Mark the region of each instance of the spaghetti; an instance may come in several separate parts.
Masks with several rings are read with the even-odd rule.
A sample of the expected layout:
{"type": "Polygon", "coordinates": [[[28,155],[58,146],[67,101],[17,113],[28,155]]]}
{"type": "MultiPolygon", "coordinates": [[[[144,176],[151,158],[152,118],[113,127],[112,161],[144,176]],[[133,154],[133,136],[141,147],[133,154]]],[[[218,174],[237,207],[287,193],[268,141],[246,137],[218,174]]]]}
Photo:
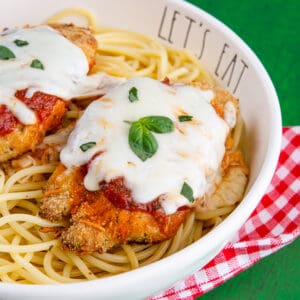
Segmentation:
{"type": "MultiPolygon", "coordinates": [[[[191,212],[172,239],[156,244],[137,244],[123,245],[109,253],[84,255],[78,256],[61,248],[60,240],[55,235],[55,229],[61,225],[48,222],[38,216],[40,200],[43,196],[43,188],[58,162],[58,157],[54,150],[54,155],[48,155],[46,159],[38,157],[33,153],[26,154],[21,157],[10,162],[0,165],[0,280],[4,282],[31,284],[73,283],[83,280],[90,280],[131,270],[151,263],[169,255],[185,247],[198,239],[220,223],[235,208],[237,203],[241,200],[247,180],[247,171],[245,166],[237,166],[231,169],[225,176],[219,188],[212,197],[211,201],[214,205],[208,209],[200,206],[191,212]]],[[[97,27],[94,18],[86,11],[79,9],[70,9],[59,13],[46,22],[55,23],[63,20],[70,15],[79,15],[87,20],[87,25],[91,27],[98,42],[96,64],[92,71],[94,73],[101,71],[111,75],[127,78],[145,76],[161,80],[169,77],[169,81],[188,83],[201,80],[213,85],[213,79],[205,72],[196,58],[186,50],[179,50],[168,48],[152,37],[128,31],[97,27]]],[[[72,128],[72,120],[79,118],[81,112],[77,103],[72,104],[66,114],[67,132],[72,128]]],[[[233,134],[234,150],[238,147],[242,126],[240,116],[233,134]]],[[[50,137],[44,139],[65,142],[67,136],[63,132],[50,137]]]]}

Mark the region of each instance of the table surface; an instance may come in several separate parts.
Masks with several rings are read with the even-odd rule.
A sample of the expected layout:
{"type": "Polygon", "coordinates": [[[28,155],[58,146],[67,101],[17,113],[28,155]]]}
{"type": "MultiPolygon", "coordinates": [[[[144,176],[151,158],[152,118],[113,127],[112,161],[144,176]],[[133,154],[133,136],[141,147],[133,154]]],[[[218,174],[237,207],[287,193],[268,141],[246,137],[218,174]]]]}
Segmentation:
{"type": "MultiPolygon", "coordinates": [[[[277,91],[281,107],[284,126],[295,125],[300,125],[300,103],[299,72],[300,62],[299,58],[300,34],[300,23],[299,18],[300,0],[259,0],[243,1],[229,0],[223,1],[201,0],[188,0],[192,3],[219,19],[234,31],[249,45],[263,63],[269,74],[277,91]]],[[[274,254],[262,260],[252,267],[203,296],[201,300],[207,299],[211,300],[218,299],[243,300],[254,299],[300,299],[300,287],[299,283],[300,267],[299,255],[300,251],[300,238],[298,240],[274,254]]]]}

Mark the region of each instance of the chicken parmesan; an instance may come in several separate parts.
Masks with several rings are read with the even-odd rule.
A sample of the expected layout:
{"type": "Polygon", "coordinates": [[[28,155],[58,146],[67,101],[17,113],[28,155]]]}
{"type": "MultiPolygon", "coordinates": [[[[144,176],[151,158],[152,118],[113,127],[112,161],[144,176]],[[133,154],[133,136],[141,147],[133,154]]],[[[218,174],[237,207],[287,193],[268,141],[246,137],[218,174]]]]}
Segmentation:
{"type": "Polygon", "coordinates": [[[87,17],[90,28],[83,28],[68,24],[56,23],[67,11],[49,20],[47,25],[29,26],[18,29],[5,29],[0,34],[0,268],[0,281],[7,282],[46,284],[74,282],[102,277],[127,271],[151,263],[178,251],[202,237],[226,218],[242,199],[247,182],[248,170],[239,147],[242,124],[238,100],[229,93],[219,88],[194,55],[185,50],[169,48],[152,37],[122,30],[97,27],[89,14],[83,11],[81,17],[87,17]]]}
{"type": "MultiPolygon", "coordinates": [[[[1,115],[0,122],[0,162],[4,162],[25,152],[34,149],[42,140],[46,132],[59,126],[68,105],[68,100],[90,94],[102,94],[101,90],[108,82],[112,81],[111,77],[102,75],[86,76],[95,62],[97,42],[89,30],[71,25],[46,25],[29,28],[17,29],[5,29],[0,35],[0,111],[1,115]]],[[[118,82],[119,78],[114,80],[118,82]]]]}
{"type": "MultiPolygon", "coordinates": [[[[170,85],[148,78],[134,78],[113,89],[104,96],[89,105],[77,123],[60,155],[61,163],[48,182],[42,202],[40,215],[52,221],[61,221],[70,217],[71,225],[62,235],[62,242],[66,248],[80,252],[103,252],[113,247],[129,242],[141,242],[150,243],[162,241],[172,237],[191,209],[213,193],[231,164],[231,160],[222,166],[223,158],[230,154],[230,133],[235,124],[238,108],[238,101],[226,92],[215,89],[201,89],[201,83],[196,83],[192,86],[177,84],[170,85]]],[[[240,155],[235,163],[242,167],[243,163],[240,155]]]]}

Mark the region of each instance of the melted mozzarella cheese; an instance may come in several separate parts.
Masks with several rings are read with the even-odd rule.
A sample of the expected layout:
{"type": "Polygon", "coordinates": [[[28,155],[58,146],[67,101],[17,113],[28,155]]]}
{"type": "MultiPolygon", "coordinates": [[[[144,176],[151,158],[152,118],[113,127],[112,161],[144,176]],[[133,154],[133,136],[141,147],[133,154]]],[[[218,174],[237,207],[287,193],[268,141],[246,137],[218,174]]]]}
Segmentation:
{"type": "Polygon", "coordinates": [[[209,101],[214,97],[213,91],[203,91],[189,86],[177,85],[172,87],[155,80],[147,78],[134,78],[112,90],[103,97],[90,104],[76,125],[70,136],[67,144],[60,154],[61,162],[69,168],[89,163],[89,168],[84,180],[85,187],[91,191],[99,190],[99,182],[108,181],[123,175],[127,187],[131,190],[134,201],[141,203],[146,203],[159,197],[162,206],[167,214],[174,213],[180,206],[192,204],[180,193],[184,181],[192,188],[195,198],[201,197],[211,189],[218,175],[225,150],[225,142],[229,129],[225,121],[218,116],[209,101]],[[154,133],[158,143],[158,150],[153,156],[145,161],[141,160],[131,149],[128,142],[129,124],[123,120],[135,121],[144,116],[156,115],[169,117],[174,123],[174,129],[171,133],[158,134],[154,133]],[[129,90],[133,87],[137,88],[139,100],[134,102],[128,100],[129,90]],[[192,121],[184,122],[178,122],[178,115],[193,115],[192,121]],[[89,142],[96,142],[95,146],[84,152],[80,149],[81,145],[89,142]],[[102,153],[94,158],[97,153],[102,153]]]}
{"type": "Polygon", "coordinates": [[[227,101],[224,108],[224,118],[227,124],[232,128],[234,128],[236,124],[236,117],[237,115],[236,110],[234,105],[231,101],[227,101]]]}
{"type": "Polygon", "coordinates": [[[110,87],[123,82],[123,79],[119,79],[103,74],[96,74],[91,76],[87,76],[89,69],[87,60],[82,50],[55,30],[48,26],[37,26],[39,27],[11,30],[7,30],[0,34],[0,45],[8,48],[14,53],[15,57],[7,60],[0,60],[0,104],[6,105],[17,118],[24,124],[33,124],[36,122],[35,113],[13,96],[17,90],[28,89],[26,96],[30,97],[37,91],[39,91],[59,97],[65,100],[77,97],[98,94],[104,94],[110,87]],[[34,59],[38,59],[44,65],[44,70],[29,67],[34,59]],[[15,44],[14,40],[20,40],[28,42],[28,45],[20,47],[15,44]]]}

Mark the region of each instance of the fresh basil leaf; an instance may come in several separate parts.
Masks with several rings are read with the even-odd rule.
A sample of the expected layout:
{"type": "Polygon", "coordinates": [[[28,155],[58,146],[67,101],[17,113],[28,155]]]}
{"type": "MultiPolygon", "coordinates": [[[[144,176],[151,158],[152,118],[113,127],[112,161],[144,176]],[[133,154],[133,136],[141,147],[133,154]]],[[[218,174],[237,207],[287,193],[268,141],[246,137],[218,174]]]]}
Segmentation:
{"type": "Polygon", "coordinates": [[[84,152],[85,152],[89,149],[95,146],[96,144],[96,142],[92,142],[94,141],[86,143],[85,143],[81,145],[80,144],[80,149],[84,152]]]}
{"type": "Polygon", "coordinates": [[[131,125],[129,132],[129,136],[128,138],[130,147],[135,154],[143,161],[153,156],[156,152],[158,148],[158,145],[156,140],[153,134],[139,122],[133,122],[131,125]]]}
{"type": "Polygon", "coordinates": [[[191,121],[193,117],[194,116],[186,115],[180,115],[179,117],[178,115],[178,119],[180,122],[184,122],[191,121]]]}
{"type": "Polygon", "coordinates": [[[167,117],[161,116],[149,116],[141,118],[137,121],[133,122],[125,120],[124,122],[130,124],[129,135],[128,139],[130,147],[135,154],[143,161],[153,156],[156,152],[158,148],[158,143],[151,131],[158,133],[164,133],[171,132],[174,128],[172,120],[167,117]]]}
{"type": "Polygon", "coordinates": [[[138,91],[136,87],[132,87],[129,91],[128,100],[129,98],[130,102],[134,102],[139,100],[138,95],[138,91]]]}
{"type": "Polygon", "coordinates": [[[148,129],[156,133],[167,133],[173,131],[174,127],[173,125],[173,121],[167,117],[163,116],[148,116],[140,119],[138,120],[148,129]]]}
{"type": "Polygon", "coordinates": [[[13,52],[8,48],[4,46],[1,46],[0,44],[0,60],[7,60],[13,58],[15,58],[15,56],[13,52]]]}
{"type": "Polygon", "coordinates": [[[19,47],[21,47],[29,45],[29,43],[27,41],[23,40],[16,39],[15,41],[14,39],[14,43],[19,47]]]}
{"type": "Polygon", "coordinates": [[[192,188],[185,182],[184,181],[180,194],[182,195],[189,200],[189,202],[193,203],[195,199],[194,200],[193,192],[192,188]]]}
{"type": "Polygon", "coordinates": [[[31,64],[30,67],[38,69],[44,70],[44,67],[40,60],[36,59],[34,59],[31,64]]]}

